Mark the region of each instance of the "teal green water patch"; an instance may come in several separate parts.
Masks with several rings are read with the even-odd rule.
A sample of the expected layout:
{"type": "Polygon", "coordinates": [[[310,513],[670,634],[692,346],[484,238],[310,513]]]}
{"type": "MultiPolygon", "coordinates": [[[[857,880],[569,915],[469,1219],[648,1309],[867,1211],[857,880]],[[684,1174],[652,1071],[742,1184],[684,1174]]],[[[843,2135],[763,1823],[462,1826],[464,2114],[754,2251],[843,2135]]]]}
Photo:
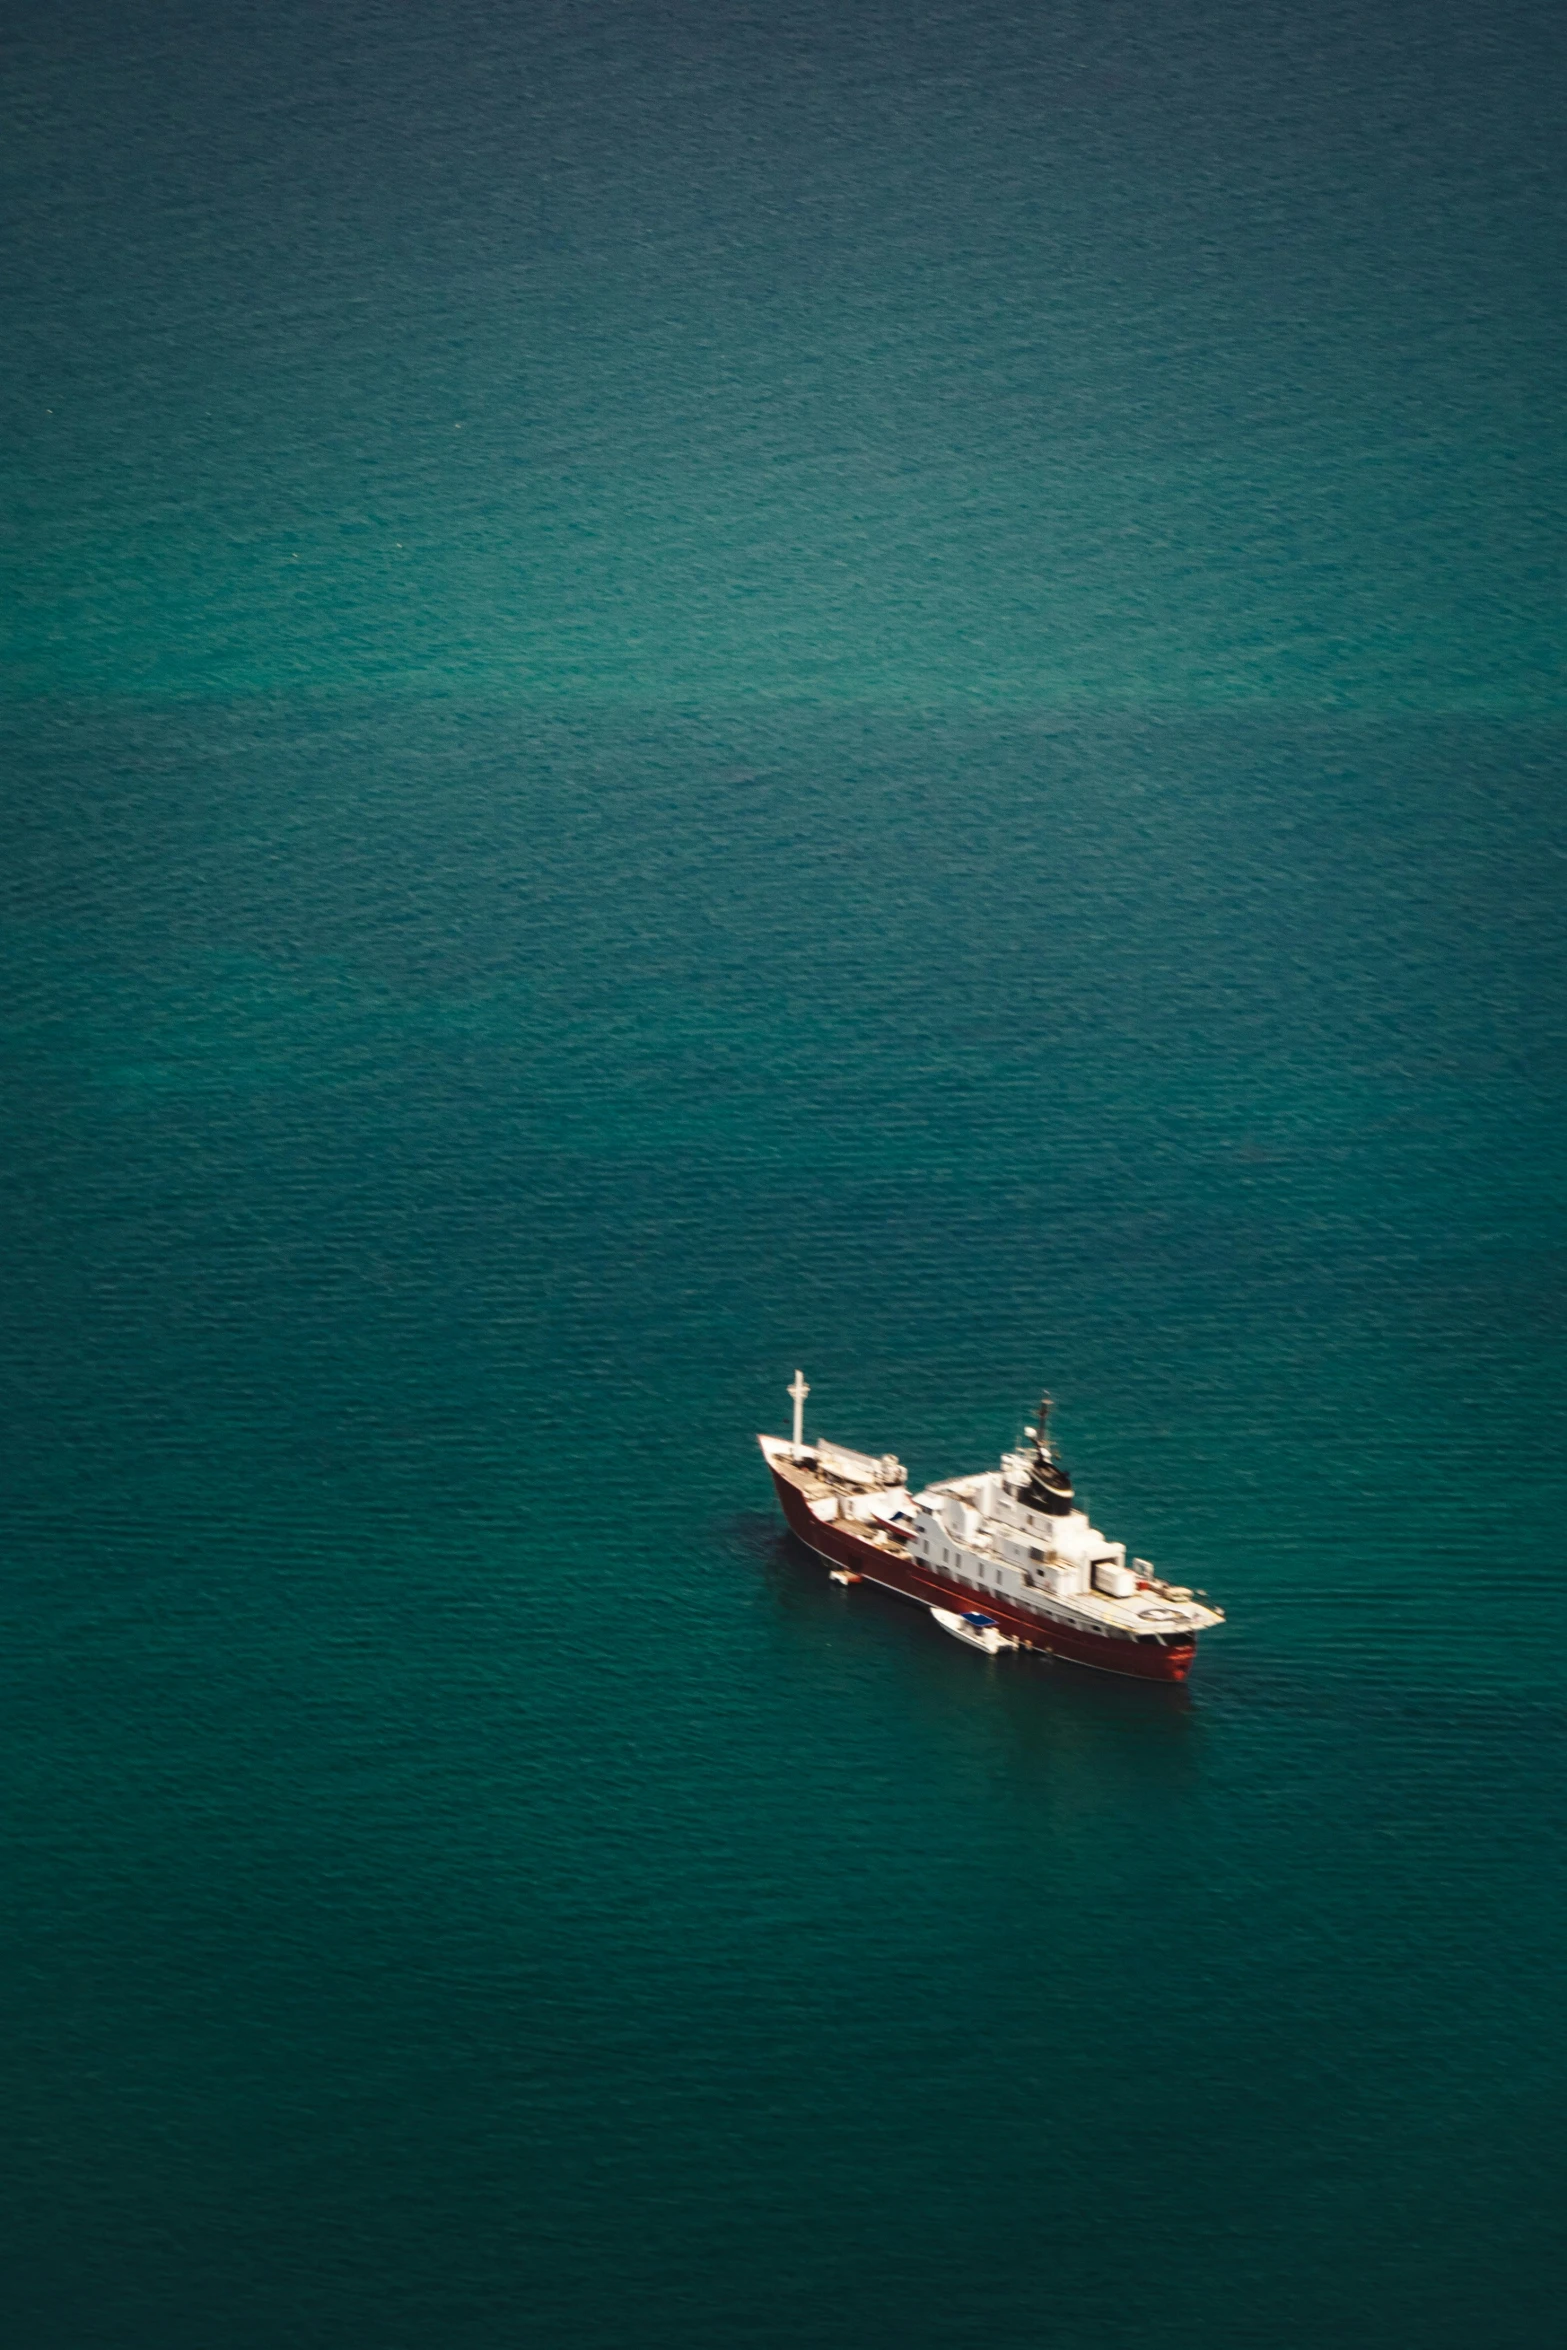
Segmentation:
{"type": "Polygon", "coordinates": [[[1061,2343],[1536,2345],[1553,2295],[1561,1869],[1548,1821],[1565,1726],[1550,1621],[1561,1515],[1559,730],[1546,722],[1307,720],[1300,712],[1009,721],[801,711],[533,713],[501,699],[289,704],[9,706],[0,751],[30,787],[0,808],[7,1128],[4,1518],[8,2101],[16,2338],[147,2344],[514,2342],[651,2343],[1038,2341],[1042,2286],[1061,2343]],[[813,1427],[943,1475],[995,1457],[1047,1382],[1095,1521],[1228,1607],[1186,1693],[961,1652],[914,1609],[833,1586],[782,1537],[753,1442],[801,1362],[813,1427]]]}
{"type": "Polygon", "coordinates": [[[11,39],[4,87],[0,755],[0,1724],[6,2341],[21,2350],[865,2350],[1539,2349],[1559,2328],[1563,1409],[1563,1060],[1559,11],[1197,0],[1158,16],[778,0],[767,12],[279,0],[263,15],[79,6],[11,39]],[[917,1610],[827,1580],[782,1534],[755,1444],[805,1366],[811,1428],[942,1476],[995,1459],[1045,1386],[1094,1520],[1229,1610],[1184,1692],[961,1652],[917,1610]]]}
{"type": "Polygon", "coordinates": [[[387,127],[426,119],[433,60],[410,26],[380,18],[374,68],[337,54],[344,28],[294,23],[305,83],[279,54],[270,111],[216,109],[193,147],[171,93],[215,66],[213,32],[193,22],[159,66],[123,53],[98,90],[93,173],[64,188],[48,168],[47,127],[77,100],[33,50],[14,81],[12,283],[0,678],[11,693],[159,696],[406,690],[626,707],[797,698],[874,707],[1291,704],[1414,711],[1559,709],[1564,489],[1555,128],[1520,49],[1495,48],[1400,102],[1414,53],[1381,19],[1345,11],[1318,50],[1286,12],[1219,38],[1203,16],[1134,67],[1105,30],[934,18],[863,51],[864,23],[801,24],[797,69],[762,74],[737,25],[654,39],[637,19],[503,29],[478,8],[443,63],[466,96],[401,178],[387,127]],[[466,198],[410,198],[436,156],[466,198]],[[1007,56],[993,86],[969,69],[970,45],[1007,56]],[[1354,59],[1391,115],[1370,130],[1354,59]],[[349,85],[361,102],[321,119],[322,91],[349,85]]]}
{"type": "Polygon", "coordinates": [[[15,515],[7,576],[5,673],[11,692],[168,696],[401,689],[629,706],[810,698],[872,707],[1300,704],[1368,709],[1523,711],[1561,706],[1563,675],[1550,576],[1563,521],[1557,440],[1518,447],[1490,420],[1443,450],[1353,415],[1238,448],[1214,428],[1041,422],[1035,447],[953,450],[927,420],[910,445],[892,417],[860,447],[782,437],[750,448],[738,426],[694,458],[634,445],[561,462],[505,421],[479,415],[440,439],[414,416],[368,467],[299,478],[297,453],[257,480],[248,509],[233,482],[215,492],[216,512],[160,512],[132,482],[108,483],[84,511],[78,474],[15,515]]]}

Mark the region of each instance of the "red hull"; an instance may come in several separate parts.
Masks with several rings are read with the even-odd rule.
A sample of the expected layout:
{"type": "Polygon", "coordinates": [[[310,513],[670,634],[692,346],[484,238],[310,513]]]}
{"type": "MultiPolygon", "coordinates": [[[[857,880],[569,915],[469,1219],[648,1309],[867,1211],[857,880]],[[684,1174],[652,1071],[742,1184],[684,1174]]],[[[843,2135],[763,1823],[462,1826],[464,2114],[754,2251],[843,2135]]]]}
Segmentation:
{"type": "MultiPolygon", "coordinates": [[[[783,1514],[792,1532],[817,1555],[924,1606],[956,1606],[960,1612],[975,1606],[977,1595],[971,1588],[949,1584],[909,1558],[896,1556],[838,1522],[823,1523],[814,1516],[804,1494],[769,1465],[783,1514]]],[[[1170,1683],[1184,1682],[1195,1658],[1195,1641],[1181,1647],[1165,1647],[1103,1638],[1014,1610],[988,1592],[982,1602],[985,1613],[1024,1646],[1118,1675],[1170,1683]]]]}

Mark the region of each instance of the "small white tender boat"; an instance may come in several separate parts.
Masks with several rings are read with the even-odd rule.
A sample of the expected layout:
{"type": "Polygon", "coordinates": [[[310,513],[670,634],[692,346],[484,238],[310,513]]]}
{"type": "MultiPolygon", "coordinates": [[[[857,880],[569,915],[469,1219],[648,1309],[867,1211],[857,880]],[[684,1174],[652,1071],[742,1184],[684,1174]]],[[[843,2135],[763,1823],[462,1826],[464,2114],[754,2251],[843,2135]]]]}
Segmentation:
{"type": "Polygon", "coordinates": [[[977,1611],[956,1612],[932,1606],[930,1612],[935,1622],[953,1637],[989,1655],[1018,1648],[1018,1641],[1004,1634],[991,1616],[977,1611]]]}

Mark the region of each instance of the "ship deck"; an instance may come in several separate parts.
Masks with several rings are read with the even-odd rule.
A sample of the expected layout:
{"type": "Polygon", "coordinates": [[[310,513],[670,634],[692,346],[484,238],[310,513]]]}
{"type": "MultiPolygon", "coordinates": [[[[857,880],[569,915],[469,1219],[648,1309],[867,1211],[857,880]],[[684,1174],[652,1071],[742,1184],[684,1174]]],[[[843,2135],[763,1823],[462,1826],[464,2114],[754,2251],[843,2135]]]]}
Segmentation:
{"type": "MultiPolygon", "coordinates": [[[[799,1492],[808,1505],[826,1499],[863,1500],[905,1491],[900,1487],[868,1487],[861,1481],[826,1470],[815,1460],[793,1460],[790,1445],[784,1440],[758,1438],[771,1470],[799,1492]]],[[[833,1521],[845,1532],[894,1558],[906,1556],[906,1544],[874,1519],[856,1516],[833,1521]]]]}

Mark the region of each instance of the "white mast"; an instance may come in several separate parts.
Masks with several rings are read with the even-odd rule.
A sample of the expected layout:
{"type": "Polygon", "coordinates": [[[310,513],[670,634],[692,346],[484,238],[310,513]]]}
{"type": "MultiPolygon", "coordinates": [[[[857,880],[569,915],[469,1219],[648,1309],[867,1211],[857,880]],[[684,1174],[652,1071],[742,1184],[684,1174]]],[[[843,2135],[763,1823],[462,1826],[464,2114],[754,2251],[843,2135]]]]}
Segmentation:
{"type": "Polygon", "coordinates": [[[793,1420],[792,1457],[798,1462],[802,1446],[803,1408],[804,1402],[810,1391],[801,1370],[797,1368],[791,1385],[787,1391],[792,1398],[794,1407],[793,1420]]]}

